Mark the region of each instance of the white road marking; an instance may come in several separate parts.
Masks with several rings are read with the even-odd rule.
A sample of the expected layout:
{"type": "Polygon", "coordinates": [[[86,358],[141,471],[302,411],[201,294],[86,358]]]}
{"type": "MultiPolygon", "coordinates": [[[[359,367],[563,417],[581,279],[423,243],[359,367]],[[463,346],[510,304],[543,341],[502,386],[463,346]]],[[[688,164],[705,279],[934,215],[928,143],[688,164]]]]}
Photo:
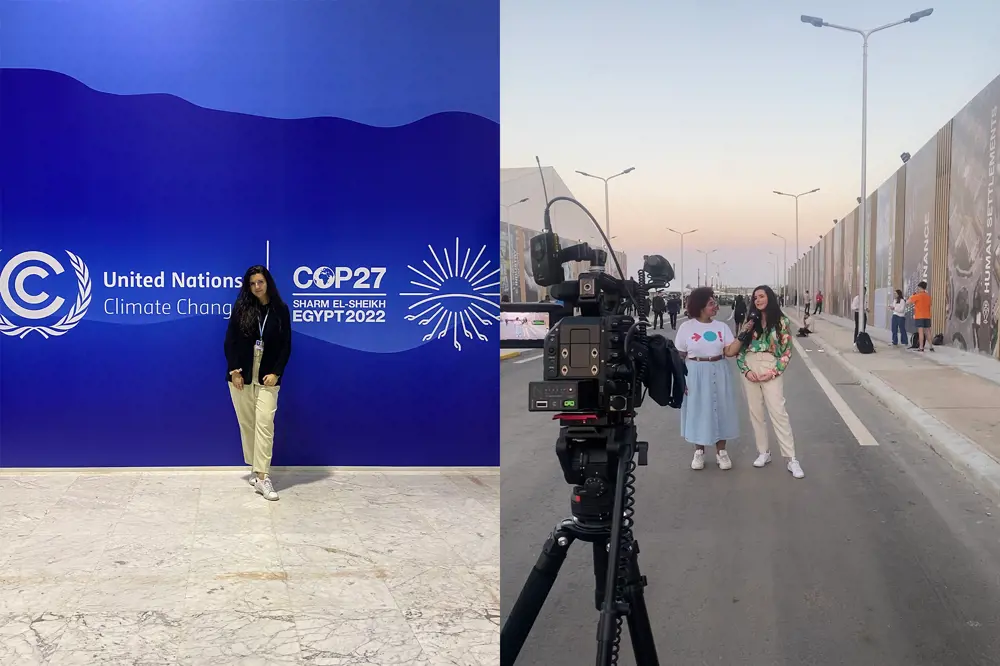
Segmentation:
{"type": "Polygon", "coordinates": [[[526,358],[513,361],[517,364],[521,364],[530,362],[535,361],[542,358],[542,354],[537,355],[526,358]]]}
{"type": "Polygon", "coordinates": [[[798,342],[793,339],[794,345],[801,356],[804,363],[858,442],[862,446],[878,446],[878,443],[867,428],[848,405],[830,382],[814,364],[808,354],[798,342]]]}

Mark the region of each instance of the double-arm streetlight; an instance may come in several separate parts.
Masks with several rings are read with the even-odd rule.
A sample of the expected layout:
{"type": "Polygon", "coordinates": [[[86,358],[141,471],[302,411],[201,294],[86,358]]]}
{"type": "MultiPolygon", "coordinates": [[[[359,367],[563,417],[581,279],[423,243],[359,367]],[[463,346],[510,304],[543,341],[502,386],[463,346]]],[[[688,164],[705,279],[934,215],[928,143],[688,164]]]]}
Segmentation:
{"type": "Polygon", "coordinates": [[[695,229],[684,232],[680,232],[670,228],[666,228],[666,230],[676,234],[680,237],[680,291],[683,298],[685,285],[684,280],[684,236],[690,234],[694,233],[699,229],[695,229]]]}
{"type": "MultiPolygon", "coordinates": [[[[815,189],[797,194],[792,194],[774,190],[774,194],[781,196],[791,197],[795,199],[795,251],[796,255],[795,262],[795,297],[794,302],[797,307],[799,303],[799,293],[800,289],[799,280],[799,207],[798,202],[799,198],[819,191],[820,187],[815,189]]],[[[787,283],[786,285],[786,293],[787,291],[787,283]]]]}
{"type": "MultiPolygon", "coordinates": [[[[578,170],[575,172],[583,176],[600,180],[604,182],[606,215],[605,222],[605,233],[608,238],[611,239],[610,224],[609,201],[609,190],[608,185],[609,181],[620,176],[625,175],[635,170],[635,167],[630,167],[620,172],[606,178],[578,170]]],[[[605,243],[605,249],[610,252],[610,250],[605,243]]]]}
{"type": "MultiPolygon", "coordinates": [[[[804,15],[800,16],[801,21],[818,28],[828,27],[843,31],[859,34],[863,41],[862,119],[861,158],[861,197],[859,201],[861,212],[861,227],[862,241],[859,261],[864,262],[858,292],[859,302],[864,303],[864,293],[867,267],[866,254],[866,246],[867,208],[865,204],[867,196],[866,177],[867,123],[867,98],[868,44],[869,37],[877,32],[908,23],[914,23],[932,14],[934,9],[930,8],[921,11],[912,13],[909,17],[871,29],[865,30],[828,23],[821,18],[804,15]]],[[[866,316],[862,315],[860,321],[860,330],[864,332],[866,324],[866,316]]]]}
{"type": "Polygon", "coordinates": [[[717,248],[709,251],[699,250],[695,250],[704,255],[705,261],[705,283],[707,287],[709,283],[708,260],[709,256],[716,252],[717,252],[717,248]]]}
{"type": "Polygon", "coordinates": [[[779,270],[778,269],[779,263],[779,258],[777,254],[772,251],[767,251],[773,258],[773,262],[770,262],[774,268],[774,273],[775,283],[779,282],[778,277],[779,270]]]}
{"type": "Polygon", "coordinates": [[[722,267],[727,264],[726,260],[721,262],[711,262],[715,269],[717,281],[716,288],[722,289],[723,280],[721,275],[722,271],[722,267]]]}
{"type": "Polygon", "coordinates": [[[509,296],[512,302],[514,302],[513,285],[514,284],[513,277],[512,263],[513,249],[513,239],[512,228],[510,220],[510,208],[517,205],[528,201],[530,197],[526,197],[510,204],[500,204],[505,211],[505,216],[508,235],[508,268],[509,296]]]}
{"type": "Polygon", "coordinates": [[[772,232],[772,236],[775,236],[783,241],[783,258],[782,273],[785,277],[785,286],[784,290],[786,298],[786,300],[788,296],[787,291],[787,274],[788,270],[787,257],[787,239],[783,236],[776,233],[772,232]]]}

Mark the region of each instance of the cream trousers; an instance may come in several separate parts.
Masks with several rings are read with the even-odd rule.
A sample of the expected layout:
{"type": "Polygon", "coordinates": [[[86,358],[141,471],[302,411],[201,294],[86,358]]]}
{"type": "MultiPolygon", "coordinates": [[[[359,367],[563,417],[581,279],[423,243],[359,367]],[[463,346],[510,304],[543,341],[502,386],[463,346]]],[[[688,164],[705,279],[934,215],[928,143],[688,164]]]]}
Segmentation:
{"type": "Polygon", "coordinates": [[[252,466],[254,473],[265,474],[269,473],[273,450],[274,422],[277,406],[279,387],[269,387],[261,385],[258,380],[261,354],[255,353],[252,375],[252,385],[244,385],[243,390],[237,390],[230,382],[230,392],[240,428],[245,463],[252,466]]]}
{"type": "MultiPolygon", "coordinates": [[[[769,451],[768,433],[765,418],[765,406],[778,441],[782,457],[795,458],[794,441],[786,408],[783,390],[783,374],[766,382],[754,383],[744,377],[743,382],[748,402],[750,416],[758,452],[764,453],[769,451]]],[[[746,363],[749,369],[757,373],[765,373],[776,368],[776,359],[771,353],[749,352],[746,356],[746,363]]]]}

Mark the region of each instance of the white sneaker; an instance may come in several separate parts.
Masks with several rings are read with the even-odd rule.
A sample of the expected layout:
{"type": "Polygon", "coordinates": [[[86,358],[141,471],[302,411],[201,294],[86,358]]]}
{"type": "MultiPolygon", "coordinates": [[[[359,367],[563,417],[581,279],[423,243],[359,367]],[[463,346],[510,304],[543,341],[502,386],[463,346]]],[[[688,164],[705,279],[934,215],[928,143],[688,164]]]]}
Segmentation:
{"type": "Polygon", "coordinates": [[[700,470],[704,469],[705,464],[704,459],[704,450],[696,450],[691,465],[691,470],[700,470]]]}
{"type": "Polygon", "coordinates": [[[771,461],[771,456],[770,452],[760,453],[753,463],[753,466],[757,468],[762,468],[771,461]]]}
{"type": "Polygon", "coordinates": [[[804,472],[802,469],[800,464],[796,458],[791,458],[787,464],[788,471],[792,474],[794,478],[799,479],[804,478],[804,472]]]}
{"type": "Polygon", "coordinates": [[[732,462],[726,450],[718,451],[717,458],[717,464],[721,470],[728,470],[732,468],[732,462]]]}
{"type": "Polygon", "coordinates": [[[256,492],[262,495],[266,499],[272,501],[278,500],[278,495],[274,489],[271,481],[269,477],[265,477],[263,480],[257,479],[255,486],[256,492]]]}
{"type": "Polygon", "coordinates": [[[250,469],[249,481],[249,485],[253,487],[255,487],[257,478],[254,472],[252,466],[250,469]]]}

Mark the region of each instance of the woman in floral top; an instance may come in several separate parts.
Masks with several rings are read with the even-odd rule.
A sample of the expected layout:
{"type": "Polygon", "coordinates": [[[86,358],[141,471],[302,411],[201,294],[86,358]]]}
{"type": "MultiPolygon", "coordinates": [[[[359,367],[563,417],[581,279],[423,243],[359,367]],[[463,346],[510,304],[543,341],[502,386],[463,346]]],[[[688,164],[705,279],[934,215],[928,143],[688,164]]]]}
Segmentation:
{"type": "Polygon", "coordinates": [[[750,318],[742,328],[743,333],[752,333],[752,339],[749,345],[745,345],[737,358],[737,364],[745,380],[744,385],[759,456],[752,465],[760,469],[771,461],[765,415],[765,407],[775,431],[782,455],[788,460],[787,469],[797,480],[805,476],[795,454],[794,441],[786,408],[783,390],[783,374],[791,358],[793,344],[790,322],[780,309],[778,298],[770,287],[765,285],[755,288],[752,298],[752,307],[760,314],[759,318],[750,318]]]}

